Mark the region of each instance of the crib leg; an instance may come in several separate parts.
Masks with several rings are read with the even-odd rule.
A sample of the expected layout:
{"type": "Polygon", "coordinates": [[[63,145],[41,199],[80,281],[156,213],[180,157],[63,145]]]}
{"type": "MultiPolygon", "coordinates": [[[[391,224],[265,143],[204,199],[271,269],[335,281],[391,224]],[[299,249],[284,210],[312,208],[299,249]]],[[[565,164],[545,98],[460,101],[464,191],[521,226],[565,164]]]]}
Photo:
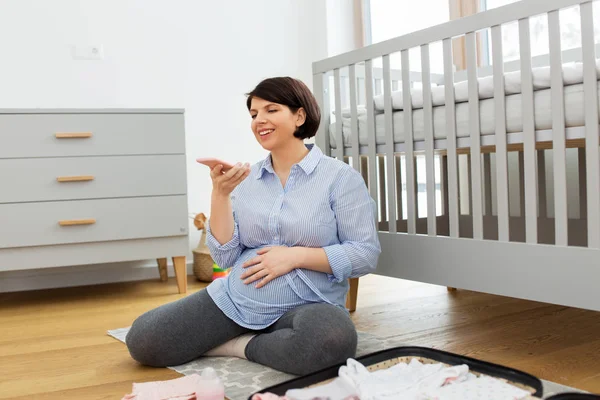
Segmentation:
{"type": "Polygon", "coordinates": [[[346,303],[346,307],[350,312],[354,312],[356,310],[358,289],[359,279],[360,278],[353,278],[349,279],[350,286],[348,294],[346,303]]]}

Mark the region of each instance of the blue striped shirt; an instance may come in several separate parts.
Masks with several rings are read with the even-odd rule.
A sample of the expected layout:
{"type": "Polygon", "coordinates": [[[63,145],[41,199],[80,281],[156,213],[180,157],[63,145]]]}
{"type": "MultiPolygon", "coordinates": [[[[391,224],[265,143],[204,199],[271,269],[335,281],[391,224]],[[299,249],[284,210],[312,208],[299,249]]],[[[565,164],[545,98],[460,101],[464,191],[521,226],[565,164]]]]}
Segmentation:
{"type": "Polygon", "coordinates": [[[251,167],[250,175],[233,190],[231,197],[234,220],[234,233],[230,241],[221,245],[210,232],[210,220],[207,224],[207,243],[214,261],[222,268],[231,268],[229,275],[210,284],[206,290],[224,314],[241,326],[255,330],[266,328],[287,312],[299,306],[312,303],[328,303],[344,309],[349,277],[359,277],[374,271],[381,251],[375,221],[376,206],[360,174],[347,164],[324,155],[317,146],[307,145],[309,152],[300,162],[293,166],[284,188],[273,169],[270,155],[251,167]],[[246,285],[240,277],[245,270],[241,264],[256,256],[257,249],[272,246],[298,246],[324,249],[332,270],[332,274],[297,268],[257,289],[256,282],[246,285]]]}

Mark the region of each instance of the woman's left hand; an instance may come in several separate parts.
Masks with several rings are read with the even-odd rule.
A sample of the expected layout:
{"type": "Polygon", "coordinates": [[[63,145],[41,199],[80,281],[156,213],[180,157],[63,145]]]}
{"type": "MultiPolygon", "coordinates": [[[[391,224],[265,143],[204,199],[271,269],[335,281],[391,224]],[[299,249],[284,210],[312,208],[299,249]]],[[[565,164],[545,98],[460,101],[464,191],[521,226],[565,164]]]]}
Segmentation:
{"type": "Polygon", "coordinates": [[[257,251],[257,256],[244,263],[242,267],[247,269],[241,276],[245,284],[249,284],[258,280],[262,280],[256,286],[256,288],[261,288],[273,279],[286,274],[296,268],[297,258],[296,249],[283,246],[272,247],[264,248],[257,251]]]}

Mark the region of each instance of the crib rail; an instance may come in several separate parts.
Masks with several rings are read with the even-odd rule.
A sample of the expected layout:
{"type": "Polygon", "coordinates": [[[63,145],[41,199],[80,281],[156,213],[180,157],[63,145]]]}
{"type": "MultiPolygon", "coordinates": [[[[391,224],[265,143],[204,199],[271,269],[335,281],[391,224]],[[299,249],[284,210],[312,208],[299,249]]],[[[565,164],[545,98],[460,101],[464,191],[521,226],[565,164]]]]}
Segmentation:
{"type": "Polygon", "coordinates": [[[598,19],[593,6],[594,0],[525,0],[332,57],[313,64],[314,91],[323,112],[323,120],[316,138],[317,144],[328,154],[349,163],[362,174],[372,196],[378,204],[378,227],[384,232],[535,244],[600,248],[600,173],[597,57],[600,53],[600,45],[594,41],[594,24],[598,19]],[[568,126],[565,120],[563,62],[582,60],[585,122],[582,126],[568,126]],[[533,68],[543,65],[550,67],[551,128],[536,129],[536,107],[533,68]],[[505,76],[509,71],[520,71],[520,110],[522,117],[522,131],[508,133],[505,76]],[[581,48],[561,50],[560,10],[571,7],[580,8],[581,48]],[[482,135],[482,102],[479,96],[479,79],[486,76],[493,77],[493,132],[482,135]],[[530,20],[541,15],[548,20],[549,55],[532,57],[530,20]],[[506,24],[518,23],[519,61],[503,61],[502,33],[506,24]],[[491,36],[492,66],[478,66],[478,35],[485,31],[491,36]],[[453,56],[453,40],[465,38],[466,70],[456,71],[453,56]],[[431,52],[434,44],[441,44],[443,71],[432,71],[431,52]],[[468,134],[459,134],[457,116],[458,108],[468,109],[468,134]],[[467,81],[467,101],[457,102],[454,84],[467,81]],[[432,88],[444,86],[442,106],[434,106],[432,88]],[[575,170],[569,167],[569,155],[576,156],[579,167],[575,170]],[[433,120],[443,113],[443,135],[433,120]],[[578,183],[578,196],[568,195],[574,181],[578,183]],[[399,55],[400,68],[394,68],[390,60],[399,55]],[[414,49],[421,51],[418,59],[408,53],[414,49]],[[420,70],[411,65],[417,60],[420,70]],[[374,104],[381,101],[377,112],[374,104]],[[403,132],[398,138],[396,128],[403,132]]]}
{"type": "Polygon", "coordinates": [[[422,45],[460,36],[492,27],[570,7],[595,1],[593,0],[523,0],[518,2],[510,4],[470,16],[442,24],[351,51],[313,63],[313,74],[318,74],[355,64],[403,50],[418,47],[422,45]]]}

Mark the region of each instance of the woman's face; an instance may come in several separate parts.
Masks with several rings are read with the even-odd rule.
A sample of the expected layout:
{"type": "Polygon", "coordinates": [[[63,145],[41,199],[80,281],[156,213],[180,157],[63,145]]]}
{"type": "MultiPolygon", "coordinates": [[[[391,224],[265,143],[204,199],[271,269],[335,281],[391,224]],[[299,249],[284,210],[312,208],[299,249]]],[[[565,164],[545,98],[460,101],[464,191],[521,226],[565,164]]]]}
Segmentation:
{"type": "Polygon", "coordinates": [[[252,120],[251,127],[256,139],[263,148],[269,151],[279,148],[285,148],[290,142],[300,140],[293,135],[297,128],[303,124],[305,119],[304,109],[300,109],[294,114],[287,106],[280,104],[271,102],[255,97],[251,101],[250,113],[252,120]]]}

